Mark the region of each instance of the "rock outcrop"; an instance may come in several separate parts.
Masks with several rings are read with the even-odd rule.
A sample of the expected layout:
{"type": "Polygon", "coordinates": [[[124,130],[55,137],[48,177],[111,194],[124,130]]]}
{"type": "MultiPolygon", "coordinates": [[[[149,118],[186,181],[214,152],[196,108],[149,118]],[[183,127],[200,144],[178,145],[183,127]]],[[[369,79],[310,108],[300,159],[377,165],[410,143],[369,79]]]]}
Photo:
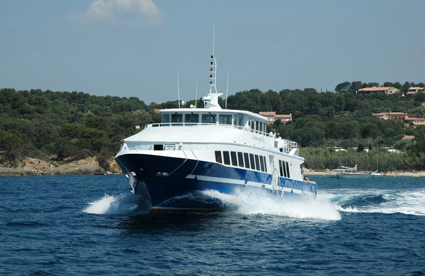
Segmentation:
{"type": "Polygon", "coordinates": [[[116,163],[113,157],[108,161],[108,171],[101,167],[95,156],[78,160],[70,160],[56,161],[52,159],[47,161],[34,158],[26,158],[14,165],[0,163],[0,176],[13,176],[45,174],[104,174],[121,173],[120,169],[116,163]]]}

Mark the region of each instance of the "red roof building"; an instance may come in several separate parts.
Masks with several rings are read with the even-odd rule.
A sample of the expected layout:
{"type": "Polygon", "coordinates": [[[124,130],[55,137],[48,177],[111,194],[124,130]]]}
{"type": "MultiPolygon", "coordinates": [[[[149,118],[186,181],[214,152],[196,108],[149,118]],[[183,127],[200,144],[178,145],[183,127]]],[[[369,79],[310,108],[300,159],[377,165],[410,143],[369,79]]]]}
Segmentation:
{"type": "Polygon", "coordinates": [[[407,94],[406,92],[406,96],[413,96],[417,94],[418,93],[425,93],[425,88],[421,87],[411,87],[410,89],[409,87],[407,94]]]}
{"type": "Polygon", "coordinates": [[[401,91],[399,89],[392,87],[366,87],[368,88],[364,88],[357,90],[356,94],[364,95],[367,94],[377,94],[379,93],[388,94],[386,95],[398,93],[401,91]]]}
{"type": "Polygon", "coordinates": [[[276,112],[259,112],[259,115],[263,116],[267,118],[267,123],[269,124],[273,124],[276,120],[280,120],[281,122],[282,123],[287,124],[288,122],[292,122],[292,114],[287,115],[285,114],[276,114],[276,112]]]}
{"type": "Polygon", "coordinates": [[[407,113],[399,112],[384,112],[380,113],[372,113],[372,115],[381,119],[388,120],[405,120],[408,118],[408,114],[407,113]]]}

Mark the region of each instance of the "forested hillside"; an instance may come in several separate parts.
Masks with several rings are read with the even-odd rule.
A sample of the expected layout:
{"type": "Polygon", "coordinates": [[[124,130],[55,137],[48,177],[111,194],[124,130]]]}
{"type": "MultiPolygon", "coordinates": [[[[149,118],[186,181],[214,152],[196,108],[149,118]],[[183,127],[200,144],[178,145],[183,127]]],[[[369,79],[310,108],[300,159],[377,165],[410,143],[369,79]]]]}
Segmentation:
{"type": "MultiPolygon", "coordinates": [[[[361,169],[374,170],[376,166],[376,144],[381,148],[390,147],[400,150],[404,154],[392,154],[379,151],[381,166],[384,170],[403,169],[414,169],[419,170],[424,168],[425,142],[424,138],[425,127],[405,128],[402,122],[376,119],[371,113],[394,111],[406,112],[411,117],[424,117],[425,110],[421,103],[425,101],[425,94],[419,94],[413,97],[404,97],[400,94],[396,95],[382,95],[357,96],[350,90],[351,82],[342,87],[336,86],[341,92],[318,93],[315,89],[270,91],[264,92],[257,90],[244,91],[228,97],[228,109],[245,109],[253,112],[274,111],[278,114],[292,114],[294,123],[286,125],[276,123],[272,126],[285,138],[297,141],[308,166],[312,168],[334,168],[341,165],[353,166],[356,162],[361,169]],[[333,146],[348,148],[358,146],[360,154],[352,151],[347,153],[333,152],[333,146]],[[403,135],[415,135],[416,141],[401,141],[403,135]],[[370,148],[369,153],[360,152],[365,148],[370,148]]],[[[57,92],[36,90],[24,91],[17,91],[13,89],[0,89],[0,148],[3,164],[13,165],[24,157],[34,157],[47,160],[77,159],[94,156],[102,163],[113,156],[119,149],[120,140],[135,133],[138,124],[142,129],[146,123],[159,122],[159,115],[154,113],[154,108],[168,108],[177,107],[177,101],[158,104],[153,103],[146,105],[141,99],[106,96],[94,96],[81,92],[57,92]]],[[[220,102],[224,108],[224,100],[220,102]]],[[[198,100],[198,106],[203,104],[198,100]]]]}
{"type": "Polygon", "coordinates": [[[56,159],[61,160],[65,158],[80,159],[95,155],[101,163],[115,154],[119,149],[120,140],[135,133],[135,125],[143,125],[155,120],[154,116],[149,113],[150,109],[138,98],[125,98],[106,96],[93,96],[80,92],[57,92],[36,90],[24,91],[16,91],[12,89],[0,89],[0,149],[4,152],[2,162],[8,162],[12,164],[23,157],[28,156],[44,159],[56,159]]]}

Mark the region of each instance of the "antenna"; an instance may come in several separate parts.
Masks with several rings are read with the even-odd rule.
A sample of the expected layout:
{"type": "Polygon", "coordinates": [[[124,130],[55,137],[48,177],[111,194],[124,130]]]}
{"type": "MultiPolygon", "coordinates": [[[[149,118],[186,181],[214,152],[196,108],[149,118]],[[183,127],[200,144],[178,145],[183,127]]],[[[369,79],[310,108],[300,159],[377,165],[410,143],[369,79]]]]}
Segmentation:
{"type": "Polygon", "coordinates": [[[214,54],[215,52],[215,23],[214,21],[213,36],[213,54],[211,55],[210,68],[210,91],[209,93],[210,95],[213,91],[214,88],[214,92],[217,93],[216,84],[216,80],[217,62],[214,54]]]}
{"type": "Polygon", "coordinates": [[[177,70],[177,81],[178,95],[178,106],[180,109],[180,99],[179,84],[179,74],[177,70]]]}
{"type": "Polygon", "coordinates": [[[219,104],[219,97],[224,94],[217,92],[216,84],[216,80],[217,62],[215,56],[214,57],[215,51],[215,23],[214,21],[213,38],[213,54],[211,55],[210,66],[210,90],[208,95],[202,98],[202,99],[204,103],[204,108],[209,109],[221,109],[220,105],[219,104]]]}
{"type": "Polygon", "coordinates": [[[213,29],[213,57],[215,53],[215,51],[214,53],[215,47],[215,22],[214,20],[213,29]]]}
{"type": "Polygon", "coordinates": [[[198,84],[196,84],[196,90],[195,103],[195,109],[197,106],[197,98],[198,88],[198,84]]]}
{"type": "Polygon", "coordinates": [[[227,108],[227,103],[228,93],[229,79],[229,72],[228,70],[227,81],[226,95],[225,108],[226,110],[227,108]]]}

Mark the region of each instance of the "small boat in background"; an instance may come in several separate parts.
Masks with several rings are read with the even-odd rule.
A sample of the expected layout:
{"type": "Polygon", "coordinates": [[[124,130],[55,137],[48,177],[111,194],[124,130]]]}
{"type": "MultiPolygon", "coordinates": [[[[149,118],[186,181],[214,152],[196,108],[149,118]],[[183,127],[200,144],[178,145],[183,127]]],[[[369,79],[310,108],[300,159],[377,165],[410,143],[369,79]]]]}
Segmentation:
{"type": "Polygon", "coordinates": [[[374,178],[380,177],[384,177],[385,176],[384,174],[379,172],[379,145],[377,142],[377,158],[376,163],[377,167],[375,172],[371,172],[371,176],[374,178]]]}
{"type": "Polygon", "coordinates": [[[371,176],[374,178],[379,177],[383,177],[386,175],[377,171],[374,172],[371,172],[371,176]]]}
{"type": "Polygon", "coordinates": [[[341,168],[339,169],[335,169],[335,177],[333,178],[358,178],[362,179],[365,178],[369,178],[371,177],[371,173],[369,172],[362,172],[357,170],[357,164],[353,167],[349,167],[341,166],[341,168]]]}

